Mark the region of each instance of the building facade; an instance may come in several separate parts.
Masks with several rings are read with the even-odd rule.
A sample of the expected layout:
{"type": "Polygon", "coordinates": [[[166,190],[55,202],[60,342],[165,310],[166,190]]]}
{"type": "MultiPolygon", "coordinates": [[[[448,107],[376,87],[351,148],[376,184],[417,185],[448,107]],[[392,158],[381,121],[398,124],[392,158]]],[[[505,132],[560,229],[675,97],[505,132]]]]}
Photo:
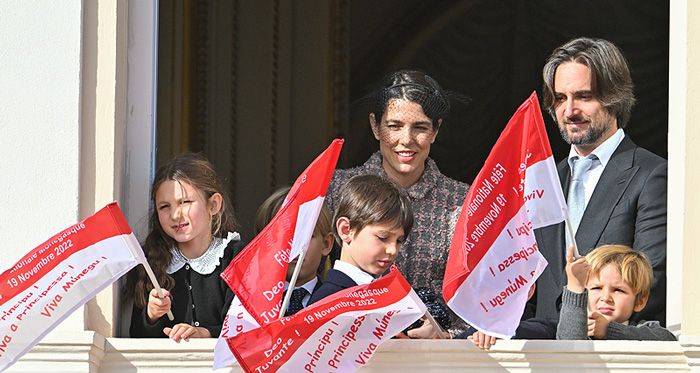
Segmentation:
{"type": "MultiPolygon", "coordinates": [[[[9,267],[26,252],[59,230],[87,216],[111,201],[118,201],[138,235],[142,235],[147,210],[150,179],[156,164],[156,140],[158,41],[158,5],[156,1],[103,0],[97,1],[70,0],[61,2],[8,0],[0,3],[0,88],[0,189],[6,193],[6,207],[0,215],[0,234],[6,243],[0,246],[0,270],[9,267]]],[[[535,371],[546,368],[562,371],[638,371],[643,369],[677,371],[700,371],[700,317],[696,316],[700,301],[697,284],[700,280],[700,255],[694,246],[694,229],[700,222],[700,197],[694,188],[700,181],[700,148],[694,146],[700,134],[697,122],[700,97],[700,24],[694,21],[700,13],[700,4],[690,0],[670,2],[668,158],[669,162],[668,239],[668,326],[680,332],[680,342],[534,341],[499,341],[490,352],[481,352],[465,341],[389,341],[367,367],[366,371],[417,370],[452,371],[471,368],[487,371],[535,371]]],[[[168,340],[149,341],[115,337],[123,335],[118,286],[114,284],[65,321],[8,371],[116,372],[121,371],[209,370],[213,359],[214,340],[200,340],[177,344],[168,340]]],[[[291,136],[276,148],[282,154],[303,144],[303,139],[291,136]]],[[[285,179],[300,165],[288,164],[271,178],[285,179]]],[[[295,101],[291,99],[278,106],[274,115],[284,116],[295,101]]],[[[238,137],[256,139],[256,131],[242,128],[238,137]]],[[[319,83],[320,95],[332,95],[334,87],[319,83]]],[[[240,17],[252,17],[262,10],[244,8],[240,17]]],[[[330,133],[321,134],[313,146],[321,147],[330,133]]],[[[240,174],[255,173],[240,166],[240,174]]],[[[296,72],[288,71],[281,76],[291,76],[296,72]]],[[[244,146],[239,151],[251,151],[244,146]]]]}

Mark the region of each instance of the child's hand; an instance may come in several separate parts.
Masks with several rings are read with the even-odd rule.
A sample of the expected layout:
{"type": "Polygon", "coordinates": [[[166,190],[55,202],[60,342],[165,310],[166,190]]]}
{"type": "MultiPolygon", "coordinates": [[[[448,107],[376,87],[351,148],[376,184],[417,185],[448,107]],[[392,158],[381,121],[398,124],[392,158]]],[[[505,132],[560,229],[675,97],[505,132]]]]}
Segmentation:
{"type": "Polygon", "coordinates": [[[567,289],[572,292],[581,294],[584,292],[590,270],[590,266],[585,257],[574,258],[573,245],[567,249],[567,255],[566,257],[567,263],[565,268],[567,277],[567,289]]]}
{"type": "Polygon", "coordinates": [[[594,311],[589,314],[588,319],[588,337],[594,337],[598,339],[605,339],[607,332],[607,328],[609,324],[609,320],[605,318],[602,314],[594,311]]]}
{"type": "Polygon", "coordinates": [[[182,338],[186,341],[190,338],[210,338],[211,336],[209,330],[205,328],[192,326],[191,324],[181,323],[177,324],[171,328],[167,327],[163,329],[164,334],[174,341],[179,342],[182,338]]]}
{"type": "Polygon", "coordinates": [[[423,320],[423,325],[417,328],[412,329],[407,332],[408,337],[412,339],[437,339],[437,332],[434,327],[432,323],[424,316],[420,319],[423,320]]]}
{"type": "Polygon", "coordinates": [[[494,345],[497,339],[496,337],[490,336],[480,331],[477,331],[467,338],[467,339],[474,343],[476,346],[483,350],[489,350],[492,345],[494,345]]]}
{"type": "Polygon", "coordinates": [[[171,304],[170,295],[169,291],[162,289],[163,297],[161,297],[156,289],[152,289],[149,295],[149,298],[147,306],[147,313],[149,320],[149,322],[153,323],[168,312],[171,308],[171,304]]]}
{"type": "Polygon", "coordinates": [[[451,339],[452,337],[448,332],[444,331],[442,333],[442,337],[431,321],[424,315],[418,322],[422,322],[422,325],[409,330],[406,332],[401,332],[394,337],[398,339],[451,339]]]}
{"type": "Polygon", "coordinates": [[[529,288],[528,293],[528,298],[526,299],[530,300],[533,296],[536,290],[536,282],[533,282],[531,287],[529,288]]]}

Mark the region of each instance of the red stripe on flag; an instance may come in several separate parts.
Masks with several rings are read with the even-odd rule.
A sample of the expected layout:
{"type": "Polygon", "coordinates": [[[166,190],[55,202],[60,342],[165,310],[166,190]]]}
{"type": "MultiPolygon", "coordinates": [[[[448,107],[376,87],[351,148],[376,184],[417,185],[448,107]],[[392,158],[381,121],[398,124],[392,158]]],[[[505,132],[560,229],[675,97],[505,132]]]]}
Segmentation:
{"type": "Polygon", "coordinates": [[[507,224],[524,205],[524,190],[525,170],[531,165],[546,159],[552,155],[547,138],[537,96],[535,92],[521,105],[510,120],[491,151],[484,165],[472,184],[466,197],[454,233],[443,282],[443,295],[446,300],[450,299],[480,261],[507,224]]]}
{"type": "MultiPolygon", "coordinates": [[[[227,339],[230,348],[243,369],[249,372],[264,370],[276,371],[290,359],[306,342],[312,335],[325,325],[345,313],[377,310],[394,304],[405,298],[412,290],[411,286],[393,265],[389,274],[369,284],[349,288],[325,298],[311,306],[303,309],[293,316],[274,321],[258,328],[227,339]],[[368,301],[359,301],[372,298],[372,302],[368,301]]],[[[303,367],[289,367],[301,372],[303,367]]],[[[408,325],[420,317],[418,314],[408,325]]],[[[334,324],[342,329],[342,325],[334,324]]],[[[359,342],[359,334],[355,339],[359,342]]]]}
{"type": "Polygon", "coordinates": [[[279,317],[280,306],[292,242],[299,240],[307,240],[302,245],[307,246],[311,236],[302,238],[294,236],[300,206],[325,195],[332,176],[344,141],[336,138],[327,149],[313,161],[297,179],[291,189],[283,206],[267,226],[236,257],[228,266],[221,276],[239,298],[243,305],[261,326],[279,317]]]}
{"type": "Polygon", "coordinates": [[[123,234],[131,234],[131,229],[115,201],[84,220],[66,229],[55,235],[32,250],[22,258],[11,268],[3,272],[0,276],[0,306],[34,284],[37,279],[44,276],[55,267],[72,255],[105,239],[123,234]]]}

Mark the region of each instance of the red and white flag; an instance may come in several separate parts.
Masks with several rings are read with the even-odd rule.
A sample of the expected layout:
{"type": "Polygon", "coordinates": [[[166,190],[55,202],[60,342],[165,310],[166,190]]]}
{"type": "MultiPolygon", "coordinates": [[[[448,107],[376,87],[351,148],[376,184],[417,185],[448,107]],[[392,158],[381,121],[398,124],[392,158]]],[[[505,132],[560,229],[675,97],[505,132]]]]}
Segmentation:
{"type": "Polygon", "coordinates": [[[238,254],[221,275],[236,295],[224,321],[224,326],[215,350],[214,369],[234,364],[234,358],[224,343],[224,339],[278,319],[281,311],[281,303],[288,264],[308,248],[321,208],[344,141],[336,138],[327,149],[315,159],[297,179],[291,188],[281,208],[266,227],[238,254]]]}
{"type": "Polygon", "coordinates": [[[514,335],[527,300],[528,291],[548,264],[539,251],[534,235],[533,229],[561,222],[565,219],[566,206],[545,128],[536,93],[534,93],[521,105],[509,122],[496,143],[466,196],[452,241],[443,284],[443,297],[454,312],[480,331],[501,338],[509,338],[514,335]]]}
{"type": "Polygon", "coordinates": [[[28,253],[13,266],[0,275],[0,371],[9,367],[71,313],[91,299],[99,292],[138,264],[146,262],[142,249],[116,203],[111,203],[83,221],[60,232],[28,253]]]}
{"type": "Polygon", "coordinates": [[[426,312],[426,307],[398,270],[393,266],[389,274],[369,284],[346,289],[303,309],[293,316],[280,319],[256,329],[228,339],[228,343],[244,370],[248,372],[276,371],[289,372],[349,372],[357,370],[366,365],[381,343],[393,337],[417,320],[426,312]]]}
{"type": "Polygon", "coordinates": [[[233,337],[244,332],[259,328],[259,324],[243,306],[237,295],[232,301],[231,305],[224,319],[221,333],[216,343],[214,350],[214,358],[213,369],[218,369],[235,365],[237,361],[228,346],[227,338],[233,337]]]}

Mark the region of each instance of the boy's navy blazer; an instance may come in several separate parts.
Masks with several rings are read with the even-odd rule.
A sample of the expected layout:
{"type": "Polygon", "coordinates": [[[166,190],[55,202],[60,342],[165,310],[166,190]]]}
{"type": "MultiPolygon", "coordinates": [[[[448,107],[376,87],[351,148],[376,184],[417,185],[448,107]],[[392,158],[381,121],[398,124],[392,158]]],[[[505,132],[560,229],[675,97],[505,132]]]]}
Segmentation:
{"type": "Polygon", "coordinates": [[[322,282],[321,278],[318,278],[318,280],[314,287],[313,291],[311,295],[312,295],[316,292],[317,292],[319,288],[323,285],[323,280],[322,282]]]}
{"type": "Polygon", "coordinates": [[[337,292],[357,285],[357,283],[344,273],[335,269],[330,269],[327,274],[326,279],[320,287],[315,290],[308,302],[307,306],[312,304],[324,298],[337,292]]]}

